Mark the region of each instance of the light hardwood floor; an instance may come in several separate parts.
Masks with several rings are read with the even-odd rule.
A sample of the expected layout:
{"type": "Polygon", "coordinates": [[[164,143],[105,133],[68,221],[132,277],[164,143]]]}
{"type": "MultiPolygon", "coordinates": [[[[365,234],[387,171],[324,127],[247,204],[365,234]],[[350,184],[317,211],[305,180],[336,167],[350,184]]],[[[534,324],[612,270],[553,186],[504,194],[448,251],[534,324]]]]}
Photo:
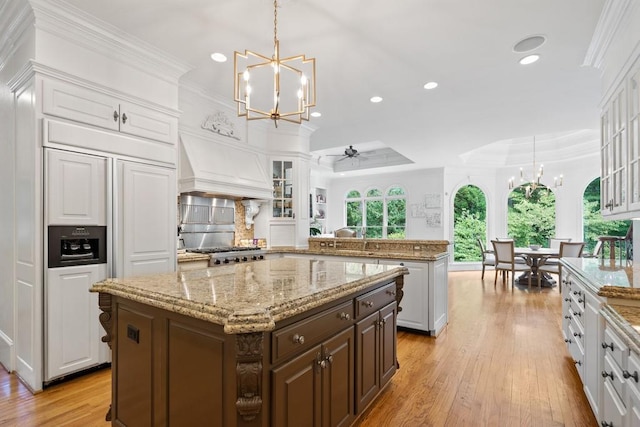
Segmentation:
{"type": "MultiPolygon", "coordinates": [[[[511,288],[500,283],[494,288],[492,271],[487,271],[483,282],[478,272],[451,272],[449,276],[449,324],[437,339],[404,332],[399,333],[398,356],[401,368],[379,398],[354,425],[362,426],[597,426],[596,421],[583,394],[579,378],[565,347],[560,330],[561,318],[561,301],[557,289],[511,288]]],[[[34,396],[12,376],[0,368],[0,426],[107,426],[104,417],[110,398],[110,371],[106,369],[51,387],[34,396]]]]}

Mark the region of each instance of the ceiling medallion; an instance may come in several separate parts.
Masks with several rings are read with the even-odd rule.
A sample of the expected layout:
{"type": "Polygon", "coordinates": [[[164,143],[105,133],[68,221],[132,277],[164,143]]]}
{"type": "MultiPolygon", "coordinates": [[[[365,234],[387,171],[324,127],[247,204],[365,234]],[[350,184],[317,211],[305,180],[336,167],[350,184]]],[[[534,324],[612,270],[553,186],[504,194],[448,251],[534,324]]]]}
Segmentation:
{"type": "Polygon", "coordinates": [[[315,62],[315,58],[306,58],[304,54],[284,58],[280,57],[279,41],[277,35],[277,0],[274,0],[274,51],[272,56],[268,57],[246,49],[243,54],[236,51],[234,55],[234,92],[238,116],[245,116],[247,120],[272,119],[277,128],[279,119],[299,124],[303,120],[309,120],[310,108],[316,106],[315,62]],[[241,62],[244,68],[239,68],[241,62]]]}

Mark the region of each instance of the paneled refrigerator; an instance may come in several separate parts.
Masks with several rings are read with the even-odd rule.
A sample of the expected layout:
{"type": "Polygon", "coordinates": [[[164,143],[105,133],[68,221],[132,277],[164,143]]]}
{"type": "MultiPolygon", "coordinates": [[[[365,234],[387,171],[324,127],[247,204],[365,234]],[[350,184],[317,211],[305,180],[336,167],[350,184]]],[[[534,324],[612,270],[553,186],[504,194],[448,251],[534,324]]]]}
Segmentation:
{"type": "Polygon", "coordinates": [[[98,296],[88,291],[92,284],[109,277],[122,277],[175,271],[176,248],[176,182],[175,169],[153,164],[142,163],[107,155],[99,155],[46,148],[45,153],[45,258],[45,295],[44,299],[45,323],[45,383],[110,361],[108,346],[100,341],[104,333],[99,322],[98,296]]]}

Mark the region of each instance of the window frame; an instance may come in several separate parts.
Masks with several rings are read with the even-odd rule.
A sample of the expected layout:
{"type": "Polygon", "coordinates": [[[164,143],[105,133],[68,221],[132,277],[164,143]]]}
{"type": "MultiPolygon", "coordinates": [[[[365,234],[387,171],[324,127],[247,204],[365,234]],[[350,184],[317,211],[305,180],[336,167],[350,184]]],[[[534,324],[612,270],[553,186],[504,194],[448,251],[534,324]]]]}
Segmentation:
{"type": "MultiPolygon", "coordinates": [[[[345,227],[353,230],[361,236],[364,230],[366,238],[367,222],[367,202],[382,202],[382,224],[381,237],[376,238],[388,239],[388,201],[405,200],[405,219],[403,227],[405,239],[406,237],[406,229],[407,225],[406,210],[407,193],[404,187],[400,185],[390,185],[385,191],[381,191],[378,187],[370,187],[363,191],[353,188],[347,191],[344,198],[343,209],[343,215],[345,227]],[[360,211],[361,225],[347,225],[347,209],[348,203],[360,202],[360,211]],[[390,195],[391,190],[400,189],[401,194],[396,194],[390,195]],[[376,195],[368,196],[373,191],[377,191],[381,195],[376,195]],[[352,193],[357,193],[359,197],[348,197],[352,193]]],[[[399,225],[394,224],[393,227],[398,228],[399,225]]]]}

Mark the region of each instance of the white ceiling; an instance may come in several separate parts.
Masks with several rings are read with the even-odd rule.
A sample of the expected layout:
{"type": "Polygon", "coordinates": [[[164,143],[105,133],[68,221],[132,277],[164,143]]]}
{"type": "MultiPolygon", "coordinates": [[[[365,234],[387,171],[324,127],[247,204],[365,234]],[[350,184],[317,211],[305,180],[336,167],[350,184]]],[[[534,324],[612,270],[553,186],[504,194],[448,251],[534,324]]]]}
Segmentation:
{"type": "MultiPolygon", "coordinates": [[[[585,150],[592,146],[597,151],[598,106],[600,95],[599,70],[582,65],[605,0],[401,0],[392,2],[376,0],[281,0],[278,15],[278,32],[282,56],[302,54],[317,58],[317,109],[323,116],[310,122],[317,130],[312,134],[311,147],[321,155],[342,153],[349,144],[362,152],[371,142],[394,150],[414,162],[403,169],[471,164],[489,157],[497,166],[516,163],[517,157],[491,155],[509,147],[509,140],[531,143],[533,134],[549,141],[547,148],[553,159],[576,155],[571,143],[585,150]],[[530,35],[544,35],[548,40],[534,51],[542,56],[538,62],[525,67],[517,62],[524,54],[513,52],[513,45],[530,35]],[[421,87],[434,79],[440,86],[428,92],[421,87]],[[383,103],[373,104],[368,101],[373,94],[384,97],[383,103]]],[[[233,102],[233,52],[247,49],[270,56],[273,48],[273,2],[269,0],[113,0],[105,1],[67,0],[71,4],[193,66],[185,78],[233,102]],[[222,65],[209,59],[212,52],[222,52],[230,59],[222,65]]]]}

